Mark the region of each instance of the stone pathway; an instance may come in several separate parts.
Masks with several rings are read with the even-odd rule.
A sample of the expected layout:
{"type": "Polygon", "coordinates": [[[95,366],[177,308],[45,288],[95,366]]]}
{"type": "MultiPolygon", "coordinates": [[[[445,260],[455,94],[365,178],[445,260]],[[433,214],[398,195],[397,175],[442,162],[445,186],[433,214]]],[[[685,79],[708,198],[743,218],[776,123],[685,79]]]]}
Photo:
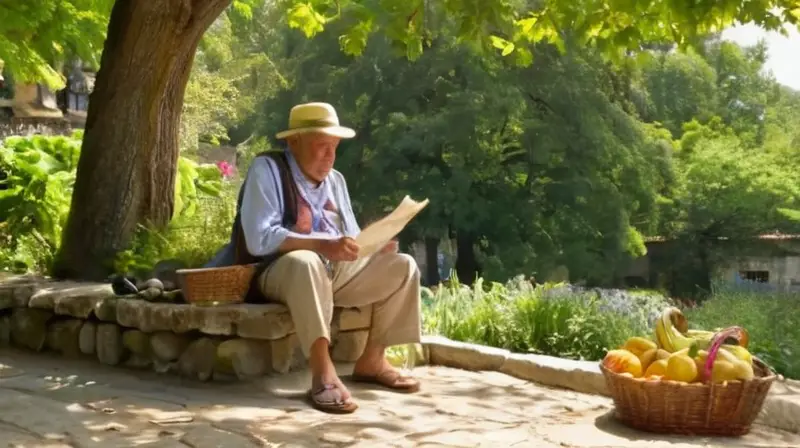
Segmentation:
{"type": "Polygon", "coordinates": [[[0,352],[0,446],[29,447],[264,447],[602,447],[680,447],[721,446],[778,448],[800,446],[800,436],[759,426],[749,435],[739,439],[720,439],[669,437],[640,433],[620,426],[610,417],[611,401],[602,397],[543,387],[498,373],[475,373],[439,367],[420,367],[414,372],[424,380],[425,389],[421,394],[406,396],[364,387],[351,387],[362,408],[354,416],[328,416],[312,410],[301,401],[308,379],[304,372],[266,379],[251,383],[210,384],[184,381],[175,376],[103,366],[95,362],[63,359],[8,350],[0,352]]]}

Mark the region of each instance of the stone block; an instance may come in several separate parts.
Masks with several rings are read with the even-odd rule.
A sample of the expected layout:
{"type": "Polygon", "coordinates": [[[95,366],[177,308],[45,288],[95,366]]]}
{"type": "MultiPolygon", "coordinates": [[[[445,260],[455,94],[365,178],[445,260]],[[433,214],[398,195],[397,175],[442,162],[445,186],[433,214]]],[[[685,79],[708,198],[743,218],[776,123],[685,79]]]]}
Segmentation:
{"type": "Polygon", "coordinates": [[[79,337],[83,321],[78,319],[68,319],[64,320],[56,320],[49,325],[47,335],[47,347],[52,350],[67,356],[76,357],[80,355],[79,337]]]}
{"type": "Polygon", "coordinates": [[[248,379],[263,375],[268,372],[271,367],[270,360],[270,341],[236,338],[223,341],[217,348],[217,359],[216,361],[217,369],[225,373],[231,373],[240,379],[248,379]]]}
{"type": "Polygon", "coordinates": [[[190,344],[179,358],[178,363],[178,369],[181,375],[185,377],[202,381],[207,381],[211,379],[216,361],[217,343],[209,337],[203,337],[194,341],[190,344]]]}
{"type": "Polygon", "coordinates": [[[124,354],[124,347],[122,341],[122,333],[121,329],[118,325],[109,323],[101,323],[97,325],[96,336],[96,340],[95,347],[98,359],[102,363],[109,365],[117,365],[123,360],[124,354]]]}
{"type": "Polygon", "coordinates": [[[331,349],[331,357],[334,362],[355,362],[362,354],[366,346],[369,334],[369,330],[357,330],[353,331],[341,331],[338,335],[331,349]]]}
{"type": "Polygon", "coordinates": [[[4,285],[0,285],[0,310],[9,309],[14,307],[14,289],[12,286],[4,285]]]}
{"type": "Polygon", "coordinates": [[[6,315],[4,316],[0,316],[0,347],[8,347],[11,342],[11,323],[10,316],[6,315]]]}
{"type": "Polygon", "coordinates": [[[441,365],[473,371],[498,371],[502,367],[510,353],[506,350],[474,344],[459,342],[439,337],[425,337],[424,342],[429,348],[429,359],[432,365],[441,365]]]}
{"type": "Polygon", "coordinates": [[[88,318],[95,309],[98,302],[116,298],[110,284],[61,282],[52,284],[35,292],[30,298],[28,306],[32,308],[37,308],[53,310],[57,314],[70,316],[84,319],[88,318]]]}
{"type": "Polygon", "coordinates": [[[122,335],[122,342],[124,347],[133,354],[145,357],[149,357],[151,353],[151,349],[150,338],[148,334],[136,329],[130,329],[124,331],[122,335]]]}
{"type": "Polygon", "coordinates": [[[49,320],[53,315],[50,311],[40,309],[22,308],[15,308],[12,313],[11,318],[11,338],[16,345],[37,351],[42,350],[45,345],[47,333],[47,324],[49,320]]]}
{"type": "Polygon", "coordinates": [[[168,331],[183,333],[195,330],[205,334],[224,336],[239,335],[243,337],[258,339],[278,339],[290,333],[293,329],[287,309],[283,305],[273,304],[256,305],[252,304],[243,304],[206,307],[184,304],[153,303],[142,300],[118,299],[116,313],[118,322],[123,326],[137,328],[145,332],[168,331]]]}
{"type": "Polygon", "coordinates": [[[511,354],[499,371],[514,377],[531,381],[555,387],[574,390],[578,392],[599,395],[609,396],[605,380],[596,362],[577,361],[549,356],[532,354],[511,354]]]}
{"type": "Polygon", "coordinates": [[[153,356],[159,361],[166,363],[176,361],[184,351],[191,341],[187,335],[180,335],[166,331],[161,331],[153,334],[150,338],[150,346],[153,356]]]}
{"type": "Polygon", "coordinates": [[[299,340],[296,334],[292,334],[279,340],[274,340],[270,341],[271,366],[273,371],[279,373],[285,373],[305,366],[307,362],[300,346],[299,340]]]}
{"type": "Polygon", "coordinates": [[[107,322],[117,322],[117,303],[121,300],[115,297],[96,301],[94,305],[94,314],[100,321],[107,322]]]}
{"type": "Polygon", "coordinates": [[[372,309],[372,305],[359,308],[337,308],[335,312],[338,318],[338,324],[337,326],[340,331],[346,331],[363,329],[367,329],[371,327],[372,309]]]}
{"type": "Polygon", "coordinates": [[[96,348],[96,341],[97,323],[90,321],[85,321],[82,326],[79,335],[79,350],[85,355],[94,355],[96,348]]]}

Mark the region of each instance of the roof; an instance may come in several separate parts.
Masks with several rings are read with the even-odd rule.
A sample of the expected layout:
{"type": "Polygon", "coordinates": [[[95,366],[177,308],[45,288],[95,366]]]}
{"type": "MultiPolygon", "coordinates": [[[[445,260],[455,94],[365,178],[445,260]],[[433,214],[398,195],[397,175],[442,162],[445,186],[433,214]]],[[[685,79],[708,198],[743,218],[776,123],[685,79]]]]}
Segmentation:
{"type": "MultiPolygon", "coordinates": [[[[775,232],[777,233],[762,234],[756,237],[755,239],[768,241],[767,240],[775,241],[778,240],[780,241],[789,240],[800,240],[800,234],[784,234],[775,232]]],[[[645,237],[644,239],[645,243],[665,242],[669,240],[666,237],[660,236],[653,236],[651,237],[645,237]]],[[[718,237],[717,240],[728,240],[731,238],[725,237],[718,237]]]]}

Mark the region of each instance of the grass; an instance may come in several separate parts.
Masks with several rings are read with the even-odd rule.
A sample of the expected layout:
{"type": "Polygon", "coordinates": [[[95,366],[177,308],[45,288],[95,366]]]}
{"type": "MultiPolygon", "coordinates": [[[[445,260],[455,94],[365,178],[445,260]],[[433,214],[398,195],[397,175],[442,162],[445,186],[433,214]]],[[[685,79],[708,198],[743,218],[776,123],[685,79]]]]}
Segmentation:
{"type": "Polygon", "coordinates": [[[646,311],[634,312],[607,301],[590,291],[564,289],[564,285],[533,286],[516,280],[504,285],[496,283],[487,286],[479,279],[471,288],[454,282],[449,286],[426,291],[423,297],[423,323],[425,333],[444,336],[454,340],[484,344],[517,352],[545,354],[573,359],[600,360],[607,350],[618,346],[631,336],[650,333],[649,317],[651,313],[646,311]]]}
{"type": "Polygon", "coordinates": [[[704,302],[700,307],[685,311],[691,327],[712,330],[737,325],[746,329],[750,337],[749,350],[785,377],[800,379],[800,294],[794,293],[739,291],[729,288],[716,291],[712,298],[704,302]]]}
{"type": "MultiPolygon", "coordinates": [[[[458,284],[457,279],[449,286],[423,290],[423,324],[425,334],[439,335],[458,341],[477,343],[524,353],[536,353],[582,360],[600,360],[608,349],[617,347],[632,335],[652,335],[653,320],[663,308],[673,304],[667,298],[653,291],[585,291],[565,285],[542,285],[534,287],[517,279],[508,283],[485,285],[480,279],[471,287],[458,284]]],[[[750,337],[750,351],[788,378],[800,378],[800,294],[717,290],[714,296],[697,308],[684,310],[692,328],[712,330],[737,325],[748,330],[750,337]]]]}

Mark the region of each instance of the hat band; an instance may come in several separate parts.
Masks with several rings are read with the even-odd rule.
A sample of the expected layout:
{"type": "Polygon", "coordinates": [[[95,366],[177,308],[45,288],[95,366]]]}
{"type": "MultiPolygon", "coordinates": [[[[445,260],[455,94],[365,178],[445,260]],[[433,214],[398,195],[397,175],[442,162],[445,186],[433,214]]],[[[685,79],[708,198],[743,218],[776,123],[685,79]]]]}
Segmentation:
{"type": "Polygon", "coordinates": [[[339,126],[338,121],[335,121],[323,119],[312,119],[308,120],[292,120],[290,123],[290,129],[311,128],[319,128],[339,126]]]}

